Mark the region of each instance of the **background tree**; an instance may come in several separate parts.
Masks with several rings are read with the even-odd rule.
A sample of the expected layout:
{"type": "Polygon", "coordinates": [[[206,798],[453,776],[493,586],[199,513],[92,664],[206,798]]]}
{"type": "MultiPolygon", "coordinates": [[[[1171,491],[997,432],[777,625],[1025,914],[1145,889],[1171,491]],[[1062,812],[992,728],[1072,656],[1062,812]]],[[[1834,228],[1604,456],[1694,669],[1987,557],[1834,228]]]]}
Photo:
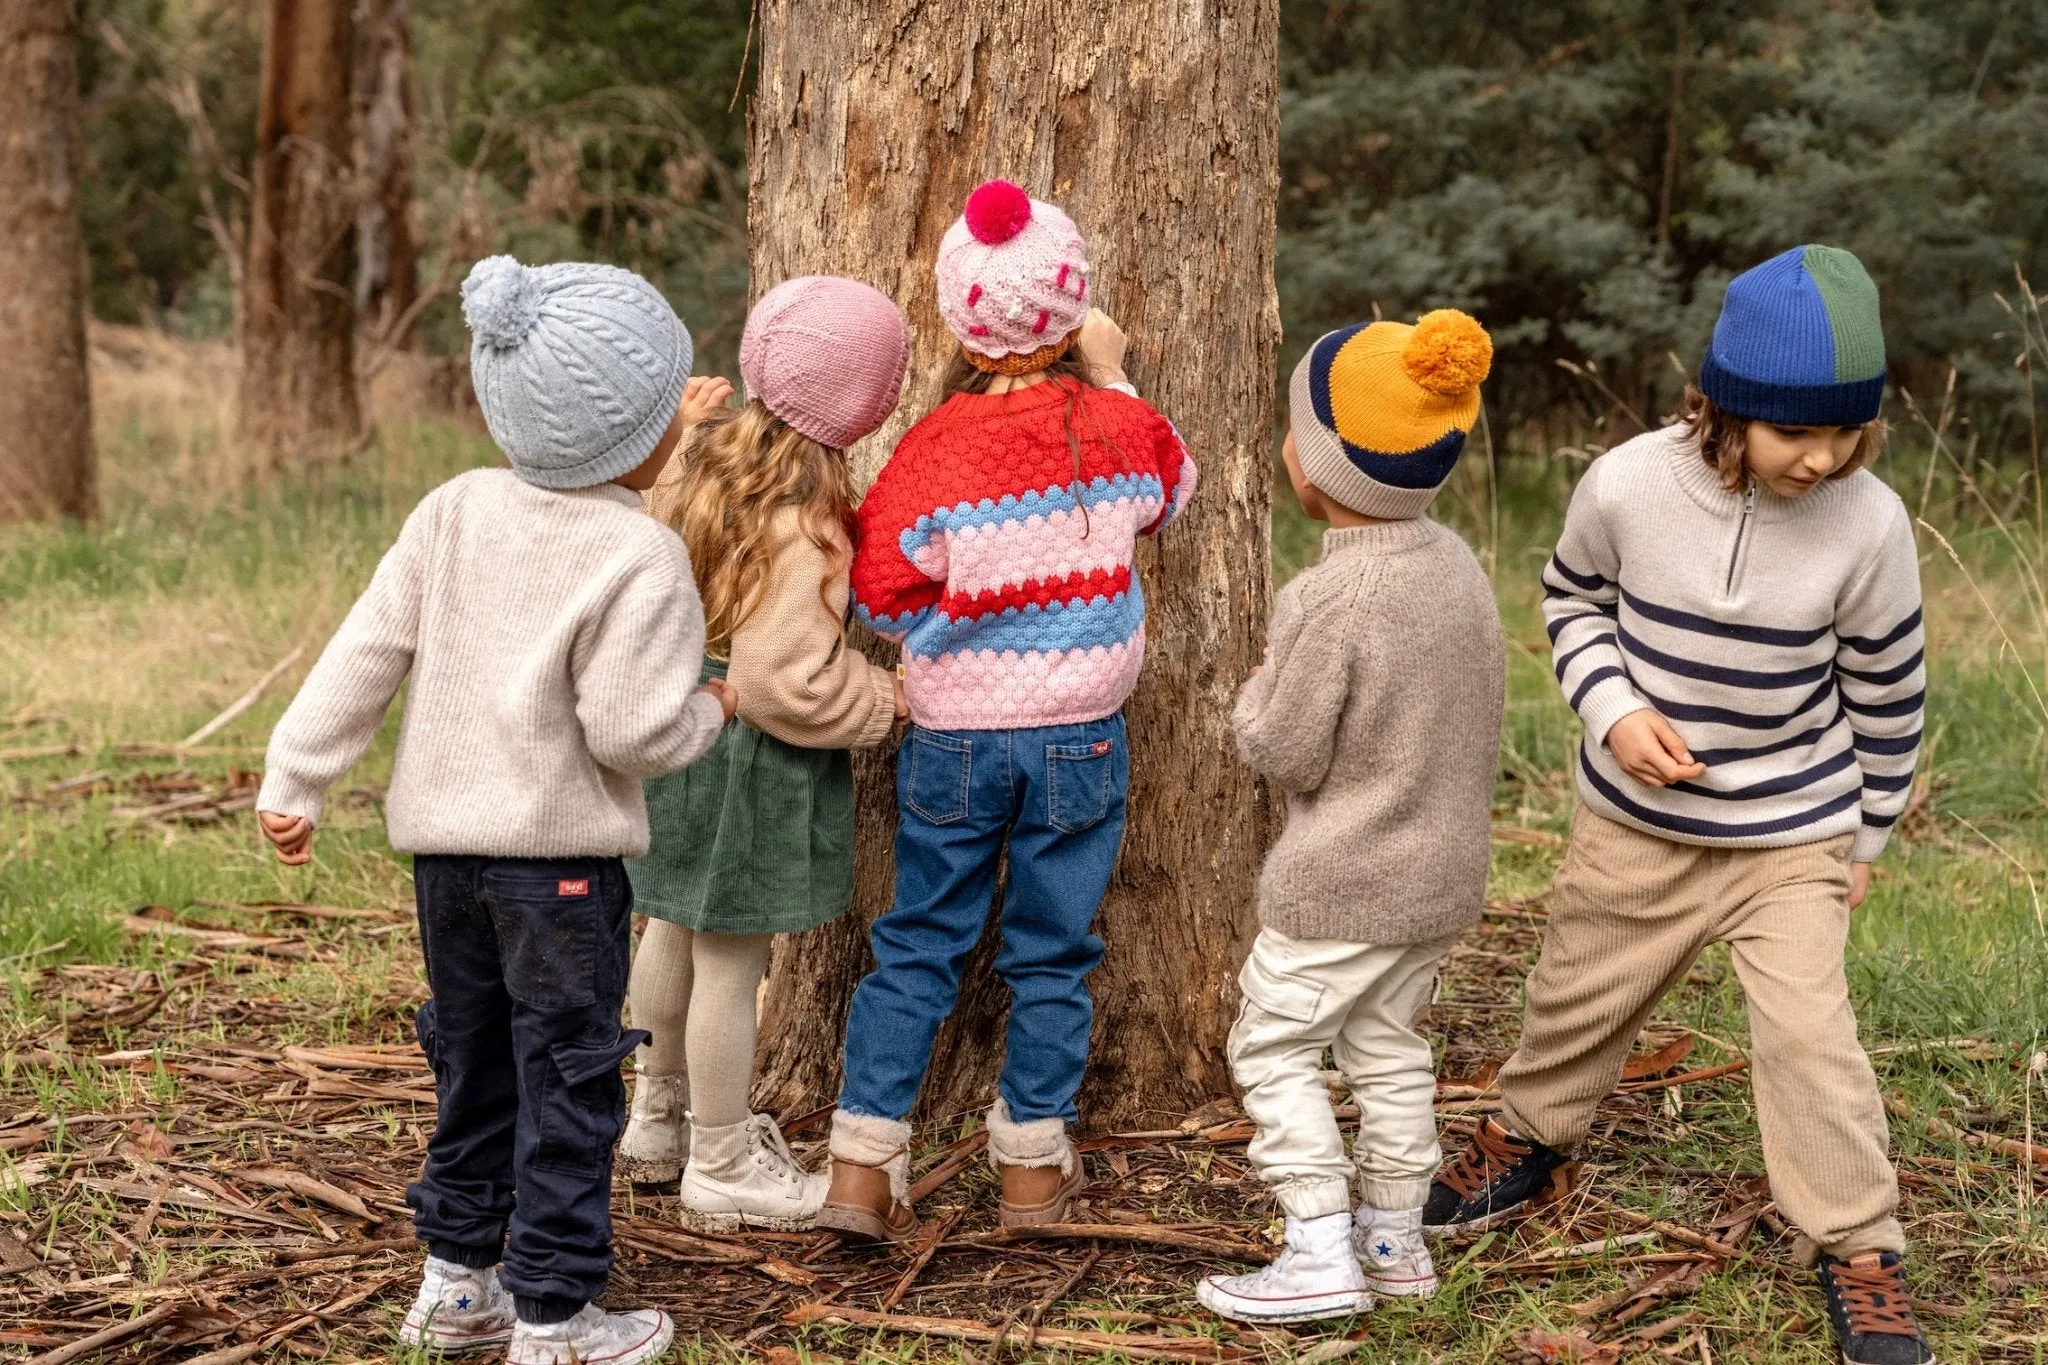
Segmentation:
{"type": "Polygon", "coordinates": [[[88,517],[95,511],[95,477],[86,352],[86,260],[80,230],[77,17],[74,0],[8,0],[0,9],[0,243],[0,334],[8,345],[8,362],[0,366],[0,520],[61,515],[88,517]]]}
{"type": "Polygon", "coordinates": [[[377,343],[409,348],[417,343],[419,332],[416,305],[419,294],[418,252],[413,223],[413,114],[411,0],[360,0],[357,29],[357,115],[360,198],[357,233],[359,259],[356,283],[356,311],[377,343]]]}
{"type": "MultiPolygon", "coordinates": [[[[1268,809],[1228,740],[1227,712],[1262,643],[1268,583],[1268,461],[1277,319],[1271,279],[1277,141],[1274,7],[1251,0],[1194,7],[1163,1],[954,0],[940,15],[910,0],[768,1],[760,6],[761,70],[755,105],[749,219],[755,289],[804,273],[835,272],[870,282],[903,304],[917,334],[904,403],[895,421],[857,453],[857,473],[870,479],[909,420],[935,406],[939,368],[955,344],[937,319],[931,265],[939,237],[978,181],[1001,174],[1068,208],[1089,240],[1097,295],[1133,336],[1132,374],[1141,391],[1177,423],[1201,466],[1203,483],[1186,518],[1144,556],[1149,642],[1146,674],[1131,705],[1132,819],[1118,872],[1098,922],[1110,954],[1092,980],[1098,1008],[1085,1111],[1098,1124],[1180,1112],[1229,1090],[1223,1042],[1235,1008],[1234,971],[1255,924],[1252,888],[1268,830],[1268,809]]],[[[836,1090],[839,1030],[854,984],[869,964],[864,927],[891,900],[892,761],[863,764],[855,915],[777,947],[764,1022],[766,1100],[782,1109],[830,1100],[836,1090]]],[[[991,936],[971,964],[960,1008],[938,1040],[923,1111],[940,1115],[988,1103],[1008,998],[989,968],[991,936]]]]}
{"type": "Polygon", "coordinates": [[[243,437],[280,457],[298,451],[331,450],[356,440],[360,424],[355,368],[353,273],[357,200],[353,177],[351,0],[266,0],[262,76],[257,112],[253,183],[241,313],[240,425],[243,437]]]}

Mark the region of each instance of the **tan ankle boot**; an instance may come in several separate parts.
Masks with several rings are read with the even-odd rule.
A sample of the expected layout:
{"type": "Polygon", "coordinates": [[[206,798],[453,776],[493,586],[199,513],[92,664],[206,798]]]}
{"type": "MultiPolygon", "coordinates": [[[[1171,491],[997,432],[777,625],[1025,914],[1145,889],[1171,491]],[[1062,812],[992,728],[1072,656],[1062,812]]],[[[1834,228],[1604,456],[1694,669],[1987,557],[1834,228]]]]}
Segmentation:
{"type": "Polygon", "coordinates": [[[823,1203],[813,1226],[864,1242],[904,1242],[916,1234],[918,1223],[907,1196],[910,1125],[897,1121],[842,1112],[835,1114],[831,1142],[831,1178],[823,1203]]]}
{"type": "Polygon", "coordinates": [[[1084,1186],[1083,1166],[1067,1135],[1064,1119],[1050,1118],[1018,1123],[1011,1119],[1005,1101],[999,1098],[988,1115],[990,1158],[1002,1178],[1001,1226],[1011,1228],[1064,1222],[1071,1199],[1084,1186]]]}

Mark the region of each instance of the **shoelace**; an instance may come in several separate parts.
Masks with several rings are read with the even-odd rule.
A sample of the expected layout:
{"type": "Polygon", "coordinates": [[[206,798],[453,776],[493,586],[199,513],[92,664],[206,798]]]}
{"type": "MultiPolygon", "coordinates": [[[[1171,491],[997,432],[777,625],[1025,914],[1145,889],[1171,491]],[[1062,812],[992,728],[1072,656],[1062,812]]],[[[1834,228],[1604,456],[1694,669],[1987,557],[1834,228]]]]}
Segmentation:
{"type": "Polygon", "coordinates": [[[1462,1151],[1454,1162],[1439,1174],[1438,1179],[1462,1198],[1468,1198],[1491,1183],[1493,1172],[1508,1170],[1531,1150],[1530,1146],[1488,1120],[1480,1125],[1470,1145],[1462,1151]]]}
{"type": "Polygon", "coordinates": [[[751,1149],[766,1159],[763,1163],[777,1179],[790,1184],[800,1183],[806,1174],[795,1158],[773,1117],[767,1114],[755,1114],[748,1121],[748,1135],[751,1149]]]}
{"type": "Polygon", "coordinates": [[[1885,1266],[1880,1262],[1864,1265],[1852,1263],[1836,1263],[1831,1268],[1831,1276],[1846,1314],[1851,1332],[1862,1334],[1918,1336],[1918,1324],[1911,1309],[1902,1265],[1885,1266]]]}

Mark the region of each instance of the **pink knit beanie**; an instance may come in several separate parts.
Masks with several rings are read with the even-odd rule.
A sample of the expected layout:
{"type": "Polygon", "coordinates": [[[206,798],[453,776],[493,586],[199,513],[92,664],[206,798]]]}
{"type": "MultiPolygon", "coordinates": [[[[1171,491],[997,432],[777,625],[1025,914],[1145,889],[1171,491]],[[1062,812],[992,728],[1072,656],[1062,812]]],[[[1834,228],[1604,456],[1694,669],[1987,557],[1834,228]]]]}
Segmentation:
{"type": "Polygon", "coordinates": [[[807,276],[788,280],[761,297],[749,314],[740,346],[740,368],[746,391],[795,430],[831,448],[843,450],[880,427],[896,406],[907,363],[910,333],[902,313],[889,298],[866,284],[834,276],[807,276]]]}
{"type": "Polygon", "coordinates": [[[1083,241],[1073,222],[1058,207],[1029,197],[1022,188],[1001,179],[983,183],[968,197],[963,215],[944,234],[936,261],[939,312],[947,327],[968,351],[994,360],[1031,354],[1060,341],[1078,328],[1087,314],[1088,264],[1083,241]]]}

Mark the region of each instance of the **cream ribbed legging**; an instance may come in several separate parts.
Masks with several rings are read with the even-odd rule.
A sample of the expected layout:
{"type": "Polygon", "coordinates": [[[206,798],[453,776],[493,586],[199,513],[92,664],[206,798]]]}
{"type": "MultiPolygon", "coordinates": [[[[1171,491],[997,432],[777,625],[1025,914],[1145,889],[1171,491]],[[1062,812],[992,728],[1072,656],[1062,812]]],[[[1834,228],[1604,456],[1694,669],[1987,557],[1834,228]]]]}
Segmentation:
{"type": "Polygon", "coordinates": [[[700,1127],[725,1127],[748,1119],[757,1025],[757,991],[766,968],[772,934],[737,935],[699,932],[650,916],[632,965],[629,996],[633,1025],[651,1031],[654,1040],[639,1051],[639,1066],[646,1074],[664,1076],[687,1075],[691,1118],[700,1127]]]}

